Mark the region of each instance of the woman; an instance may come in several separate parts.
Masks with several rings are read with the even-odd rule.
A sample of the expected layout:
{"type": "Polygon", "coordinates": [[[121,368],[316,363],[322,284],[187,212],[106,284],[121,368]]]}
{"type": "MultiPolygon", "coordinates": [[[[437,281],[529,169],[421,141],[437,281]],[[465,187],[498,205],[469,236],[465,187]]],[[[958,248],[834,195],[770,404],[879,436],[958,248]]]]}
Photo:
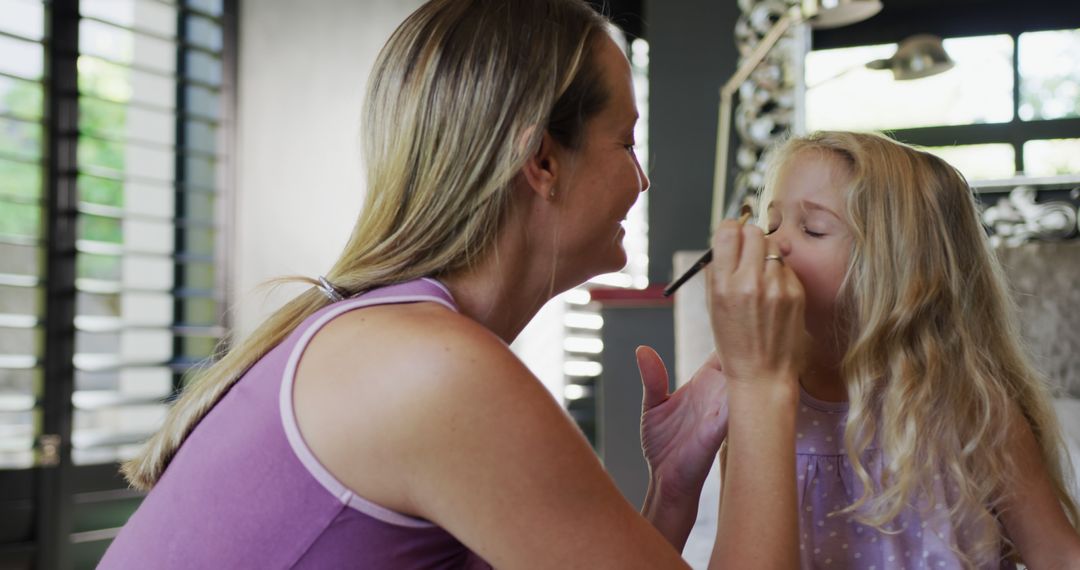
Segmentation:
{"type": "Polygon", "coordinates": [[[123,470],[136,487],[152,490],[107,553],[102,567],[328,567],[415,568],[504,567],[671,568],[685,566],[678,554],[694,518],[700,487],[724,435],[724,390],[730,403],[730,452],[742,470],[728,473],[729,487],[770,491],[769,496],[732,497],[722,514],[715,564],[791,567],[795,559],[793,448],[796,363],[791,360],[802,329],[801,287],[786,267],[768,262],[761,230],[728,223],[718,231],[712,275],[718,340],[723,348],[686,389],[668,397],[663,363],[648,349],[639,356],[647,389],[642,428],[653,478],[643,517],[623,499],[572,422],[507,346],[542,305],[556,294],[626,262],[621,221],[648,181],[633,153],[634,100],[628,63],[604,29],[607,23],[580,0],[435,0],[422,6],[399,27],[381,52],[370,82],[365,123],[368,196],[353,236],[327,278],[294,299],[184,391],[158,435],[123,470]]]}

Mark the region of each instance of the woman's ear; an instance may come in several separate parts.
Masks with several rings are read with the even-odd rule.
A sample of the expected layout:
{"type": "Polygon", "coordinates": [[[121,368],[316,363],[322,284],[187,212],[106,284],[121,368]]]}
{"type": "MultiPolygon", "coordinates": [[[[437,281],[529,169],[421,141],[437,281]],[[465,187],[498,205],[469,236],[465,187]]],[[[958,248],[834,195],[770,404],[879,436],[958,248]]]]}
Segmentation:
{"type": "Polygon", "coordinates": [[[553,200],[556,196],[556,188],[559,175],[559,146],[545,129],[536,151],[528,158],[522,169],[522,174],[530,189],[546,200],[553,200]]]}

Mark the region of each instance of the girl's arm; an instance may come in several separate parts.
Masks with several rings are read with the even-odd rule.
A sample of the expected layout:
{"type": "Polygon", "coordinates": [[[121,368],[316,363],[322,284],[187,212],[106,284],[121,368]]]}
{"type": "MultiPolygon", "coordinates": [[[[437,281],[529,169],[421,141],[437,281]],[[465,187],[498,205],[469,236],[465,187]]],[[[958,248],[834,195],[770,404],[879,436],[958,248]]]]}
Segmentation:
{"type": "Polygon", "coordinates": [[[1002,511],[1002,517],[1006,531],[1018,550],[1023,561],[1030,570],[1069,570],[1080,569],[1080,536],[1070,523],[1055,493],[1053,483],[1043,461],[1041,451],[1028,422],[1023,419],[1019,411],[1015,411],[1010,422],[1009,448],[1019,469],[1002,511]]]}

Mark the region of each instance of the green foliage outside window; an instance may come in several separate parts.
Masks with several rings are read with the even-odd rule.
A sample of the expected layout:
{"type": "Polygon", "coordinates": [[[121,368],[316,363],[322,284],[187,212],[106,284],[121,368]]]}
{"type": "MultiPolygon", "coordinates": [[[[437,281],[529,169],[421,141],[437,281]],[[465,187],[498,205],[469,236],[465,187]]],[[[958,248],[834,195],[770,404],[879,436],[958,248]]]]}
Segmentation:
{"type": "MultiPolygon", "coordinates": [[[[40,205],[30,202],[41,195],[42,181],[42,166],[40,162],[35,163],[42,155],[42,135],[40,123],[36,124],[19,120],[0,119],[0,195],[3,205],[0,209],[0,236],[31,238],[40,237],[42,226],[40,205]],[[9,201],[12,197],[21,201],[9,201]]],[[[4,82],[8,87],[0,97],[0,110],[9,116],[21,119],[38,120],[42,115],[43,106],[40,85],[24,81],[9,80],[4,82]]]]}
{"type": "MultiPolygon", "coordinates": [[[[21,238],[41,238],[45,225],[42,203],[31,202],[43,196],[44,141],[42,124],[0,118],[0,202],[0,235],[21,238]]],[[[126,106],[83,97],[80,101],[78,156],[80,168],[90,170],[94,174],[80,174],[77,179],[78,197],[81,202],[118,208],[124,208],[124,185],[122,181],[125,165],[123,135],[126,122],[126,106]],[[85,136],[86,133],[103,134],[118,139],[113,141],[93,136],[85,136]]],[[[44,114],[44,101],[41,84],[26,81],[7,80],[0,83],[0,111],[10,117],[40,121],[44,114]]],[[[79,239],[119,244],[123,242],[122,223],[117,218],[79,214],[79,239]]],[[[93,92],[115,92],[118,85],[128,81],[121,68],[81,65],[80,70],[80,87],[93,92]]],[[[119,260],[109,256],[79,254],[79,276],[107,279],[119,278],[119,260]]]]}

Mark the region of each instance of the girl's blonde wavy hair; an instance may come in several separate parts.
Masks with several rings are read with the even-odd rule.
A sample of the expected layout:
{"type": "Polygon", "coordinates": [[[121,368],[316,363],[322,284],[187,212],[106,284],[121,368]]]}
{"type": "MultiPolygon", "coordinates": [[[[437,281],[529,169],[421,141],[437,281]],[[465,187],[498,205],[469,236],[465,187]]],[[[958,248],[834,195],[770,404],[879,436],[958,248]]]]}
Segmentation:
{"type": "Polygon", "coordinates": [[[1004,274],[989,244],[969,185],[958,171],[937,157],[879,135],[847,132],[821,132],[789,139],[773,150],[760,204],[767,206],[781,168],[797,153],[827,152],[847,165],[850,183],[843,190],[852,241],[850,260],[839,295],[838,333],[847,350],[840,367],[851,400],[844,441],[848,457],[864,489],[863,496],[841,512],[882,530],[905,508],[925,500],[934,509],[934,484],[945,490],[949,515],[956,528],[971,529],[956,550],[968,568],[1000,558],[1003,547],[1012,550],[998,523],[1003,494],[1011,487],[1018,468],[1009,454],[1008,420],[1019,411],[1032,429],[1059,499],[1074,527],[1078,520],[1077,506],[1067,490],[1072,477],[1048,385],[1028,360],[1020,339],[1015,308],[1006,288],[1004,274]],[[881,482],[874,482],[861,458],[874,441],[885,458],[881,482]]]}
{"type": "MultiPolygon", "coordinates": [[[[433,0],[420,7],[398,27],[379,54],[369,82],[365,105],[363,144],[368,194],[351,238],[326,278],[339,290],[349,294],[425,276],[439,276],[467,267],[489,251],[507,215],[513,180],[546,131],[563,147],[578,149],[586,121],[600,111],[608,99],[593,52],[596,44],[607,32],[607,20],[581,0],[433,0]]],[[[254,333],[196,376],[171,408],[162,427],[137,456],[121,467],[133,487],[147,491],[154,486],[185,438],[249,367],[285,338],[308,317],[330,302],[315,286],[300,294],[266,320],[254,333]]],[[[315,279],[293,278],[317,286],[315,279]]]]}

